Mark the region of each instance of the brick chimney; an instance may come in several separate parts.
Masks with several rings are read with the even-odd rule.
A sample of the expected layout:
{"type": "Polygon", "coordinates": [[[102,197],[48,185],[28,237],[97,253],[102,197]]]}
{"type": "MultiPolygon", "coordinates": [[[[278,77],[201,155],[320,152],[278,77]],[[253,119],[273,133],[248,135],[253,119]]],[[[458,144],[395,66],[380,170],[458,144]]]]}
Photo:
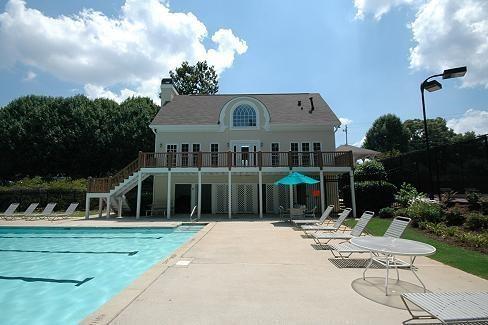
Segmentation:
{"type": "Polygon", "coordinates": [[[174,96],[178,95],[178,93],[174,86],[171,78],[163,78],[161,81],[161,90],[160,94],[161,102],[161,107],[162,107],[167,103],[172,101],[174,97],[174,96]]]}

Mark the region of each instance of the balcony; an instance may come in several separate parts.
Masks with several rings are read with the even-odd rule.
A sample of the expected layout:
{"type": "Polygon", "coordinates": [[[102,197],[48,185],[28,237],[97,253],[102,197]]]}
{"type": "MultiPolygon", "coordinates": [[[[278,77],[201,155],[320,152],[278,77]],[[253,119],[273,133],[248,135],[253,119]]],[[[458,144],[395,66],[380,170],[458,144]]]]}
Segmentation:
{"type": "Polygon", "coordinates": [[[175,152],[153,153],[140,153],[139,160],[139,164],[140,168],[210,168],[259,167],[286,167],[290,168],[297,167],[353,167],[353,161],[352,152],[264,152],[232,152],[175,152]]]}

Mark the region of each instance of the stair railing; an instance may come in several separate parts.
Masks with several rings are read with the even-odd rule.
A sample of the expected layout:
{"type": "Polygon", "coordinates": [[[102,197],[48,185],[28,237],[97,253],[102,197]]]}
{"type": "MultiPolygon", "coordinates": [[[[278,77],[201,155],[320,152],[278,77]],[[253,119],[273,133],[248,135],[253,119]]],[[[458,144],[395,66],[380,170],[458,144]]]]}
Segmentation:
{"type": "Polygon", "coordinates": [[[200,218],[197,214],[197,216],[194,220],[193,217],[197,209],[197,205],[195,205],[192,210],[190,216],[190,222],[198,221],[200,218]]]}

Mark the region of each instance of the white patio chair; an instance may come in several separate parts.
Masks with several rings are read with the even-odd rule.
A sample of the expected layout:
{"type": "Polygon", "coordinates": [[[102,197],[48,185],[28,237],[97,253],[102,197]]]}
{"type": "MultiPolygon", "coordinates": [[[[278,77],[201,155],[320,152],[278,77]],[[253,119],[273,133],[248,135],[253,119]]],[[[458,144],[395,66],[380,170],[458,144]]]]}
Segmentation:
{"type": "Polygon", "coordinates": [[[29,215],[25,216],[25,218],[23,219],[30,221],[36,220],[40,220],[46,218],[50,215],[51,215],[56,205],[56,203],[48,203],[42,212],[36,214],[32,213],[29,215]]]}
{"type": "Polygon", "coordinates": [[[310,224],[311,225],[321,225],[325,223],[330,216],[330,215],[334,208],[334,205],[329,205],[325,210],[320,218],[321,219],[315,220],[317,219],[312,220],[308,219],[302,219],[292,220],[292,223],[297,226],[310,224]]]}
{"type": "Polygon", "coordinates": [[[365,211],[350,232],[345,232],[323,233],[317,233],[311,234],[312,237],[317,244],[321,246],[328,243],[331,240],[335,239],[339,239],[348,240],[352,238],[361,236],[367,225],[371,219],[374,215],[374,212],[370,211],[365,211]],[[325,243],[323,242],[325,239],[325,243]]]}
{"type": "Polygon", "coordinates": [[[424,319],[437,319],[444,324],[488,324],[488,292],[452,292],[434,293],[431,292],[427,293],[405,293],[400,296],[412,318],[403,322],[403,325],[415,320],[424,319]],[[415,305],[427,313],[423,314],[413,313],[407,301],[415,305]]]}
{"type": "Polygon", "coordinates": [[[71,203],[69,207],[67,208],[65,212],[58,213],[54,213],[47,216],[47,219],[51,221],[53,221],[68,218],[73,215],[73,214],[76,210],[79,204],[80,203],[71,203]]]}
{"type": "Polygon", "coordinates": [[[8,220],[12,220],[16,209],[17,209],[20,204],[21,203],[11,203],[4,213],[0,214],[0,219],[8,220]]]}
{"type": "MultiPolygon", "coordinates": [[[[328,244],[329,248],[331,248],[331,252],[335,258],[348,258],[354,253],[369,253],[369,251],[365,250],[354,245],[347,241],[348,242],[337,243],[339,244],[328,244]]],[[[412,219],[408,218],[399,216],[399,217],[394,218],[390,225],[386,231],[383,236],[395,238],[399,238],[403,235],[404,231],[412,219]]]]}
{"type": "Polygon", "coordinates": [[[332,226],[320,225],[305,225],[301,226],[301,229],[306,233],[309,231],[316,231],[314,232],[323,231],[335,231],[339,230],[342,226],[343,223],[347,217],[348,217],[352,210],[351,208],[345,208],[339,215],[339,216],[332,226]]]}

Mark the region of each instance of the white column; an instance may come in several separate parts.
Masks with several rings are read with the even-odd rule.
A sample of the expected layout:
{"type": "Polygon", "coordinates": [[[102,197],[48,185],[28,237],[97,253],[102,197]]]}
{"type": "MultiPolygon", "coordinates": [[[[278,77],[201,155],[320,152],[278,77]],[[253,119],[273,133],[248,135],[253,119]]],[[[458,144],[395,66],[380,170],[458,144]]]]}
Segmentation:
{"type": "Polygon", "coordinates": [[[259,196],[259,217],[262,218],[263,218],[263,199],[262,182],[262,173],[260,169],[258,172],[258,176],[259,192],[258,190],[259,196]]]}
{"type": "Polygon", "coordinates": [[[137,202],[136,215],[136,219],[138,219],[140,218],[141,202],[142,182],[142,173],[140,170],[138,174],[137,193],[137,202]]]}
{"type": "Polygon", "coordinates": [[[201,216],[201,200],[202,178],[201,171],[198,171],[198,196],[197,203],[198,209],[197,207],[198,214],[199,219],[201,216]]]}
{"type": "Polygon", "coordinates": [[[118,199],[118,216],[121,217],[122,217],[123,200],[123,199],[121,195],[118,199]]]}
{"type": "Polygon", "coordinates": [[[231,176],[231,172],[229,169],[228,174],[228,218],[231,219],[232,217],[232,189],[231,176]]]}
{"type": "Polygon", "coordinates": [[[326,208],[325,203],[325,190],[324,183],[323,178],[324,180],[324,174],[322,170],[320,172],[320,189],[321,201],[321,205],[322,213],[324,212],[326,208]]]}
{"type": "Polygon", "coordinates": [[[110,217],[111,205],[111,199],[110,195],[108,196],[107,197],[107,201],[106,214],[106,218],[109,218],[110,217]]]}
{"type": "Polygon", "coordinates": [[[356,203],[355,196],[354,179],[354,175],[352,169],[350,172],[349,170],[350,180],[351,198],[352,210],[354,218],[356,218],[357,214],[356,213],[356,203]]]}
{"type": "Polygon", "coordinates": [[[86,195],[85,212],[85,219],[89,219],[90,203],[90,199],[89,195],[86,195]]]}
{"type": "Polygon", "coordinates": [[[166,213],[167,219],[170,219],[171,215],[171,171],[168,171],[167,178],[167,209],[166,213]]]}
{"type": "Polygon", "coordinates": [[[103,217],[102,216],[103,202],[103,200],[100,196],[99,201],[99,218],[103,217]]]}

